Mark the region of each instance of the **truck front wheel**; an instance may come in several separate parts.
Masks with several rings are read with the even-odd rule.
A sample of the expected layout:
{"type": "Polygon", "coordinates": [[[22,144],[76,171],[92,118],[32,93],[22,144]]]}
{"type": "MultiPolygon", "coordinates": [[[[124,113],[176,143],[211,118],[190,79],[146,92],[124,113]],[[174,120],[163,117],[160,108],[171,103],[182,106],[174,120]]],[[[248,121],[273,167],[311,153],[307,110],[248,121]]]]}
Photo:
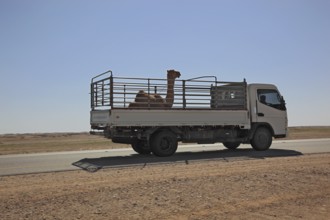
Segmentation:
{"type": "Polygon", "coordinates": [[[251,141],[252,148],[258,151],[262,151],[267,150],[269,149],[272,143],[272,136],[270,130],[265,127],[259,127],[255,132],[255,133],[251,141]]]}
{"type": "Polygon", "coordinates": [[[163,131],[161,131],[153,135],[151,141],[151,149],[154,155],[161,157],[164,157],[173,155],[176,151],[178,146],[177,136],[173,133],[169,131],[165,130],[163,131]]]}

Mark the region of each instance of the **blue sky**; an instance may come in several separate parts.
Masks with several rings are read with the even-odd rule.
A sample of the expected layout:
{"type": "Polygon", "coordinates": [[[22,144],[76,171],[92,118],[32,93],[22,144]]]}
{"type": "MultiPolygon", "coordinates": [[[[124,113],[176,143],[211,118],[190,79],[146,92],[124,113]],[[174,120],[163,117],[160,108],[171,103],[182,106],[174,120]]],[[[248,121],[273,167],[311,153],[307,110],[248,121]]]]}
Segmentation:
{"type": "Polygon", "coordinates": [[[287,102],[290,126],[311,125],[330,125],[330,30],[330,1],[326,0],[191,0],[142,0],[138,1],[130,0],[111,1],[63,0],[0,0],[0,107],[0,133],[89,131],[89,81],[94,75],[111,69],[116,76],[137,76],[155,78],[165,78],[167,68],[181,71],[181,78],[186,79],[203,75],[216,75],[220,80],[231,81],[240,81],[245,77],[249,83],[272,83],[277,85],[287,102]]]}

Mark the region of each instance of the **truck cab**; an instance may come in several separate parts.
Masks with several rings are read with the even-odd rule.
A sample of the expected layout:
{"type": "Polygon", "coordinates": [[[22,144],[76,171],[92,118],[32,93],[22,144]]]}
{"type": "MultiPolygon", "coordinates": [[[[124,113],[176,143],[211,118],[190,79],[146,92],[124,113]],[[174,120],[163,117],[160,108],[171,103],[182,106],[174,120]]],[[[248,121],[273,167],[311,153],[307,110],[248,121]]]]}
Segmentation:
{"type": "Polygon", "coordinates": [[[264,124],[270,128],[274,136],[278,138],[287,136],[287,129],[288,123],[286,107],[284,99],[279,92],[276,86],[271,84],[249,84],[248,87],[250,102],[251,119],[251,123],[255,123],[259,125],[264,124]]]}

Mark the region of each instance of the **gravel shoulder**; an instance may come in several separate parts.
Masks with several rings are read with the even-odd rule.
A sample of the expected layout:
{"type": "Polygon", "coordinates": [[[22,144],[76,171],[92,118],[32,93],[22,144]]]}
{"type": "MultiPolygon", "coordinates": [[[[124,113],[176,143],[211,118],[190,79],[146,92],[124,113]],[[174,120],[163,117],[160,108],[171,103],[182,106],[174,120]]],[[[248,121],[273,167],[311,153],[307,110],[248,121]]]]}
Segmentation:
{"type": "Polygon", "coordinates": [[[167,219],[327,219],[330,215],[330,154],[315,154],[299,156],[258,159],[225,161],[221,160],[205,161],[196,161],[188,164],[182,163],[110,169],[103,169],[93,173],[79,171],[0,177],[0,219],[167,219]]]}

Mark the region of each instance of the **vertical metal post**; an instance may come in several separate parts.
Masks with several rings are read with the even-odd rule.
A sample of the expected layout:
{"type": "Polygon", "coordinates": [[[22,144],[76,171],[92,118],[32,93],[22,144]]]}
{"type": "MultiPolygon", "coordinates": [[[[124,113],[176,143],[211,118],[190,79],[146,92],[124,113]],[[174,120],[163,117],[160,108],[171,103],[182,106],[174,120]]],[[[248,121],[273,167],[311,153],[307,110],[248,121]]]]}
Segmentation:
{"type": "Polygon", "coordinates": [[[102,98],[101,101],[103,107],[104,105],[104,81],[102,81],[101,92],[102,90],[102,98]]]}
{"type": "Polygon", "coordinates": [[[91,107],[93,111],[94,109],[94,85],[95,84],[91,83],[90,90],[91,94],[90,92],[91,96],[91,107]]]}
{"type": "Polygon", "coordinates": [[[126,85],[124,85],[124,107],[126,107],[126,85]]]}
{"type": "Polygon", "coordinates": [[[98,107],[98,85],[96,82],[95,87],[95,106],[98,107]]]}
{"type": "Polygon", "coordinates": [[[183,96],[183,109],[187,108],[186,107],[186,98],[185,95],[186,97],[185,91],[186,93],[185,89],[185,85],[186,81],[184,79],[182,82],[183,94],[182,92],[183,96]]]}
{"type": "Polygon", "coordinates": [[[150,108],[150,80],[148,77],[148,101],[147,99],[148,103],[148,108],[150,108]]]}
{"type": "Polygon", "coordinates": [[[245,110],[248,110],[248,106],[246,105],[248,105],[247,98],[248,95],[247,90],[247,83],[245,77],[244,80],[244,91],[245,101],[245,105],[244,106],[245,110]]]}
{"type": "Polygon", "coordinates": [[[111,73],[110,80],[110,106],[112,110],[113,107],[113,77],[111,73]]]}

